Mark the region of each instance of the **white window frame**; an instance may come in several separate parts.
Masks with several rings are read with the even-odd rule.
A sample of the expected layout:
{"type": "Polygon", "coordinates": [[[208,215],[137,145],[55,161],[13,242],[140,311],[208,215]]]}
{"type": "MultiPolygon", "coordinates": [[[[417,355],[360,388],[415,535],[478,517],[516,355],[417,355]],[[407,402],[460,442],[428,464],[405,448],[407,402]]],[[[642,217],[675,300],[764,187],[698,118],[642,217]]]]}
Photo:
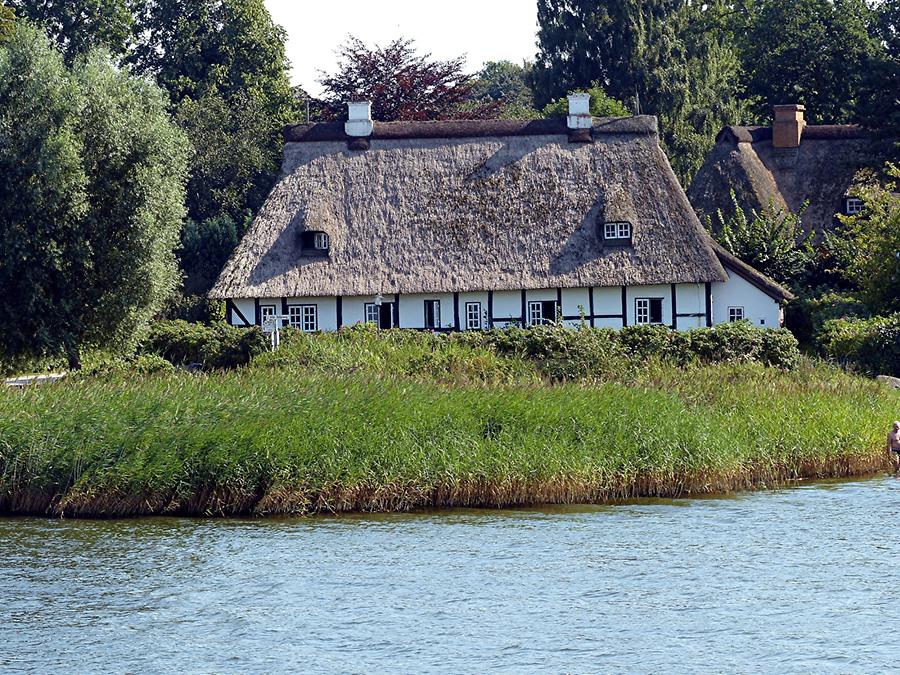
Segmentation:
{"type": "Polygon", "coordinates": [[[441,308],[439,299],[428,299],[424,301],[425,321],[424,322],[425,328],[432,330],[441,328],[441,308]],[[432,325],[429,325],[429,307],[432,311],[431,322],[432,325]]]}
{"type": "Polygon", "coordinates": [[[736,322],[744,320],[746,318],[745,314],[745,310],[743,306],[728,306],[728,318],[729,322],[736,322]]]}
{"type": "Polygon", "coordinates": [[[481,330],[482,326],[481,306],[481,302],[465,302],[466,330],[481,330]]]}
{"type": "Polygon", "coordinates": [[[365,303],[364,308],[365,323],[375,323],[376,325],[380,325],[380,306],[375,303],[365,303]]]}
{"type": "Polygon", "coordinates": [[[635,325],[663,325],[663,306],[664,298],[654,297],[635,298],[635,325]],[[651,303],[655,300],[660,302],[660,319],[657,323],[651,320],[651,303]]]}
{"type": "Polygon", "coordinates": [[[289,323],[291,327],[297,328],[304,332],[316,332],[318,329],[317,305],[313,304],[305,304],[303,305],[290,305],[288,309],[289,323]]]}
{"type": "Polygon", "coordinates": [[[330,245],[330,238],[328,234],[323,232],[315,232],[313,245],[315,250],[328,250],[330,245]]]}
{"type": "Polygon", "coordinates": [[[650,298],[637,298],[635,302],[635,325],[643,325],[650,324],[650,298]]]}
{"type": "Polygon", "coordinates": [[[845,210],[846,214],[851,216],[859,214],[863,211],[865,205],[862,199],[847,196],[845,204],[845,210]]]}
{"type": "Polygon", "coordinates": [[[547,300],[543,301],[529,301],[528,306],[528,326],[543,325],[549,325],[556,322],[557,317],[548,318],[543,315],[543,304],[552,302],[554,306],[554,311],[558,312],[559,308],[556,300],[547,300]]]}
{"type": "Polygon", "coordinates": [[[608,222],[604,223],[604,239],[608,240],[625,239],[630,239],[632,236],[632,227],[630,222],[624,221],[616,221],[614,222],[608,222]]]}

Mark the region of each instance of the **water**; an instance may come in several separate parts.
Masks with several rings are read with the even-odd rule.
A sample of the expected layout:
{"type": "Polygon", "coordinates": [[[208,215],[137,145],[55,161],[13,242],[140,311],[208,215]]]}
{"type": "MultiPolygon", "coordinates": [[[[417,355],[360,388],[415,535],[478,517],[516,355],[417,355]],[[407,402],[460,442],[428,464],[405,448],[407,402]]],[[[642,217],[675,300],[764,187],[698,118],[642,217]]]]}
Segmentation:
{"type": "Polygon", "coordinates": [[[267,520],[150,519],[109,522],[0,518],[0,671],[241,672],[292,670],[311,672],[599,672],[719,671],[868,672],[895,669],[900,650],[900,480],[884,478],[853,482],[829,483],[729,498],[649,502],[615,506],[499,511],[464,510],[430,514],[267,520]]]}

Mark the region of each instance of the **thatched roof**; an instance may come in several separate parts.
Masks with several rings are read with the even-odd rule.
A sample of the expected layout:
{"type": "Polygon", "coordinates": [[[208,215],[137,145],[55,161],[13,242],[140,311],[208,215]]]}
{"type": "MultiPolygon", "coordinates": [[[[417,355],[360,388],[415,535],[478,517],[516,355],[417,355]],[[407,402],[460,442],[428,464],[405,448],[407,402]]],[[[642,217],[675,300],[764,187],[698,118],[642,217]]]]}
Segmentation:
{"type": "Polygon", "coordinates": [[[777,149],[772,146],[772,127],[726,127],[717,135],[716,144],[688,190],[688,195],[699,216],[714,218],[718,209],[728,216],[734,211],[730,193],[734,189],[739,205],[746,211],[753,209],[760,211],[772,203],[775,207],[797,212],[805,202],[809,204],[801,219],[807,231],[822,232],[832,227],[836,215],[843,209],[843,200],[858,170],[867,166],[879,167],[886,155],[883,148],[884,141],[876,140],[856,125],[807,125],[803,129],[799,148],[777,149]]]}
{"type": "Polygon", "coordinates": [[[321,296],[624,285],[721,281],[727,276],[659,145],[655,117],[595,120],[592,143],[569,143],[565,120],[376,123],[368,151],[350,151],[340,125],[322,124],[288,127],[282,175],[210,294],[217,298],[321,296]],[[629,220],[634,226],[633,247],[603,247],[599,233],[601,222],[629,220]],[[331,252],[327,258],[302,256],[301,232],[320,231],[330,234],[331,252]]]}

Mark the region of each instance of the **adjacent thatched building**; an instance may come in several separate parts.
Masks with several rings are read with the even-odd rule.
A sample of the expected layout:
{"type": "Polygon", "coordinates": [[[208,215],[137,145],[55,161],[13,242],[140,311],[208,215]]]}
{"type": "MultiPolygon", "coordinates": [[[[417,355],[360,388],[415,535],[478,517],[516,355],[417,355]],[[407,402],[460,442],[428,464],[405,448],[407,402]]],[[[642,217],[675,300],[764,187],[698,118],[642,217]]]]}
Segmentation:
{"type": "Polygon", "coordinates": [[[350,104],[350,122],[288,127],[282,176],[210,294],[227,301],[229,322],[238,325],[290,323],[306,330],[329,330],[370,320],[384,327],[464,329],[555,321],[617,327],[639,323],[661,323],[684,329],[746,317],[758,325],[777,326],[786,291],[715,246],[703,229],[660,148],[655,118],[591,119],[585,95],[575,95],[569,119],[528,121],[371,122],[368,104],[350,104]]]}
{"type": "Polygon", "coordinates": [[[715,218],[718,209],[727,217],[735,211],[730,193],[733,189],[739,207],[748,212],[752,209],[761,211],[771,203],[776,208],[797,212],[808,202],[802,221],[806,231],[824,232],[834,225],[837,214],[855,214],[862,208],[861,202],[849,196],[848,192],[855,175],[861,168],[880,165],[885,154],[883,143],[855,125],[806,125],[804,118],[805,107],[801,105],[780,105],[774,107],[775,119],[772,126],[728,126],[717,135],[716,144],[688,190],[689,199],[701,218],[715,218]]]}

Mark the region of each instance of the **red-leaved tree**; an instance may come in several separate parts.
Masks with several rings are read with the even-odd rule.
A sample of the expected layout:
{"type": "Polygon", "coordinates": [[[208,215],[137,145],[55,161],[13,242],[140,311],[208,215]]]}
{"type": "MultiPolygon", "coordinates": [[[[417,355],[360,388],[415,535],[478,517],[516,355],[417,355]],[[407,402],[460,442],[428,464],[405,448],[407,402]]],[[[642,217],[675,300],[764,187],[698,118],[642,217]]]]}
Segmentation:
{"type": "Polygon", "coordinates": [[[361,40],[351,36],[338,50],[339,60],[337,71],[332,74],[323,74],[320,83],[324,89],[324,100],[335,118],[346,115],[346,103],[351,100],[371,100],[373,118],[380,121],[457,119],[483,119],[496,116],[502,106],[500,102],[475,100],[471,96],[475,78],[463,72],[465,61],[463,56],[445,61],[432,60],[430,54],[418,55],[411,40],[397,39],[386,46],[367,47],[361,40]]]}

